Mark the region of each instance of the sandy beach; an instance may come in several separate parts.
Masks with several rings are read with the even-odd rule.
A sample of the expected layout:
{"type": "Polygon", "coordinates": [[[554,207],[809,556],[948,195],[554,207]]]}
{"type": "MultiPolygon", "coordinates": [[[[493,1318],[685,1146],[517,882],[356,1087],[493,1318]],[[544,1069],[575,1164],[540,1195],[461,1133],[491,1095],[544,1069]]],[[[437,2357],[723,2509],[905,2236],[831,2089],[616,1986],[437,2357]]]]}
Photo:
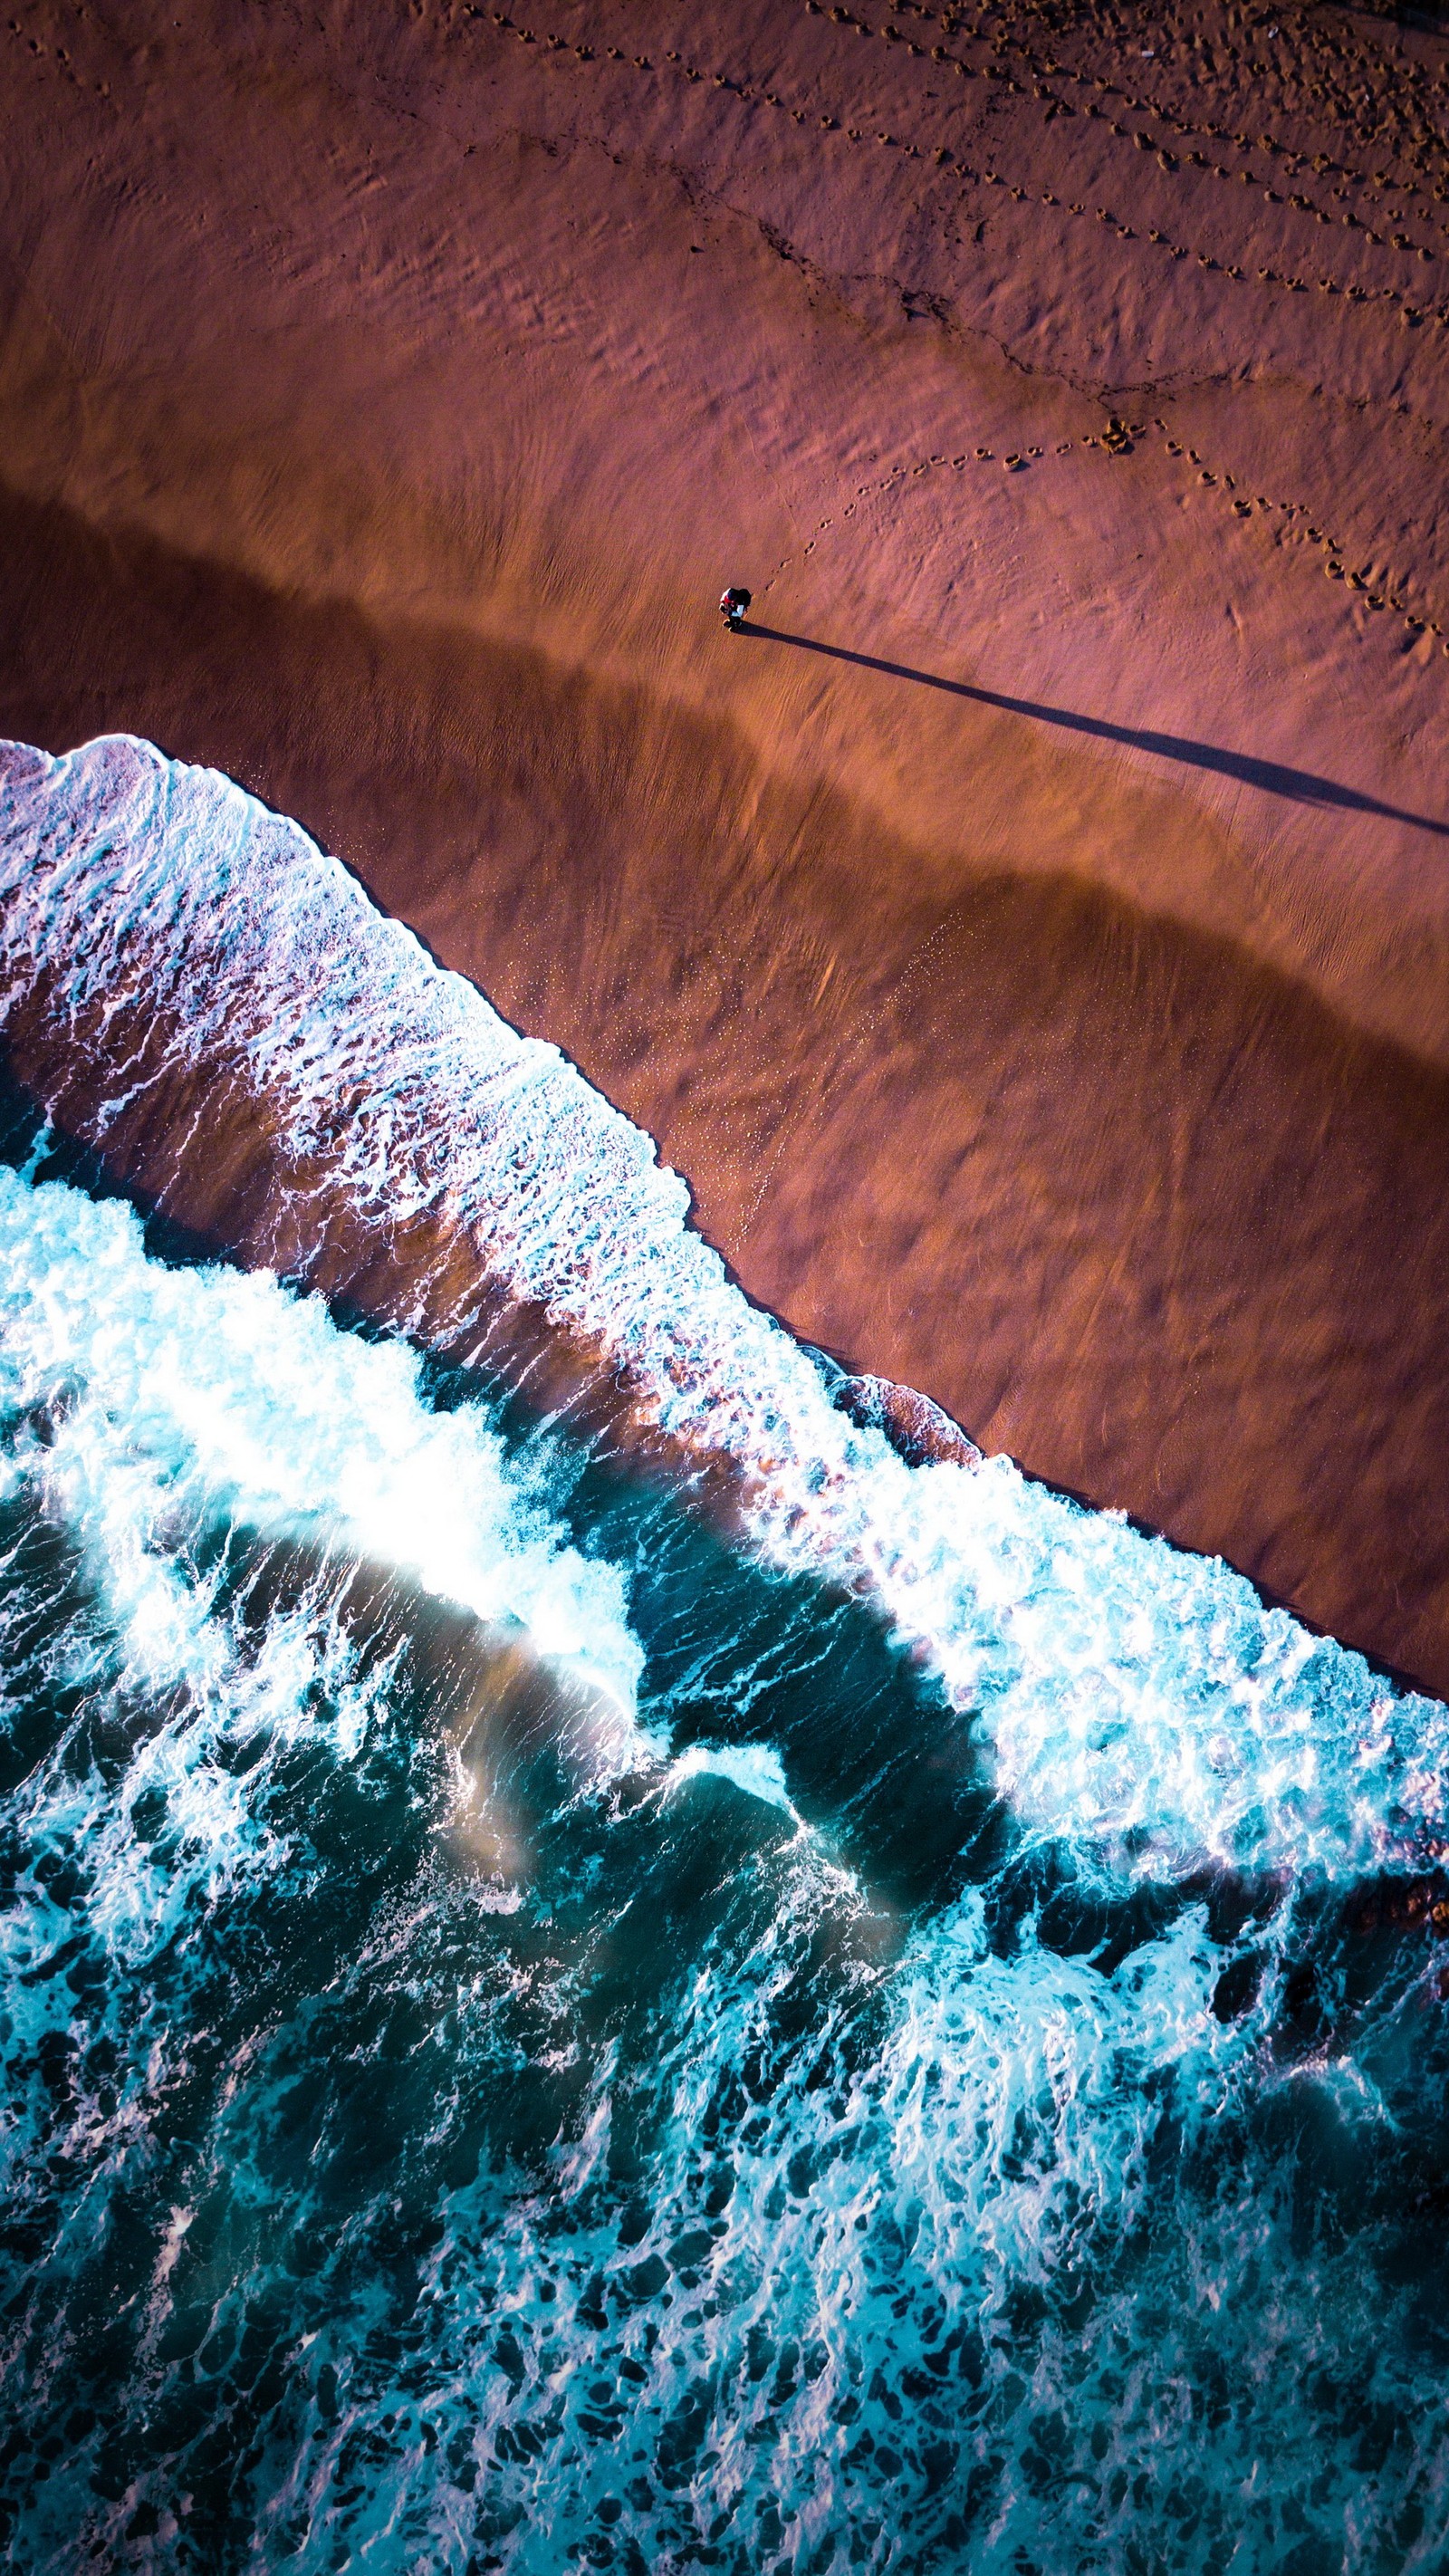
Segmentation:
{"type": "Polygon", "coordinates": [[[1448,47],[1362,10],[826,7],[776,0],[711,13],[633,0],[490,9],[68,7],[38,0],[0,32],[0,731],[54,750],[122,729],[228,773],[298,819],[522,1029],[554,1039],[689,1180],[699,1224],[751,1295],[849,1364],[915,1385],[1027,1469],[1232,1562],[1302,1614],[1441,1691],[1449,1688],[1449,984],[1448,47]],[[714,602],[729,579],[754,591],[747,632],[722,635],[714,602]]]}

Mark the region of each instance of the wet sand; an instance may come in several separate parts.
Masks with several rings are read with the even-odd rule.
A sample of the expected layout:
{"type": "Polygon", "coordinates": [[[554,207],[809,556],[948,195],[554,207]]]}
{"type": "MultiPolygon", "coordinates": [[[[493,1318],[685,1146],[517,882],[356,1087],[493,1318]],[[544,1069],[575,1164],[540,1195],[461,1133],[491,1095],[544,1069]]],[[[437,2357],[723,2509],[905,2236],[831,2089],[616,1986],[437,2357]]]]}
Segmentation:
{"type": "Polygon", "coordinates": [[[427,9],[401,26],[359,8],[266,17],[32,8],[0,43],[9,161],[0,179],[0,729],[54,748],[121,727],[222,767],[300,819],[522,1026],[558,1040],[692,1182],[700,1224],[754,1294],[854,1366],[911,1382],[1030,1469],[1230,1558],[1315,1621],[1448,1689],[1449,953],[1449,544],[1441,453],[1449,384],[1446,44],[1328,10],[1267,35],[1235,11],[817,11],[781,2],[722,15],[561,2],[545,16],[427,9]],[[723,638],[712,601],[731,577],[755,589],[750,633],[723,638]]]}

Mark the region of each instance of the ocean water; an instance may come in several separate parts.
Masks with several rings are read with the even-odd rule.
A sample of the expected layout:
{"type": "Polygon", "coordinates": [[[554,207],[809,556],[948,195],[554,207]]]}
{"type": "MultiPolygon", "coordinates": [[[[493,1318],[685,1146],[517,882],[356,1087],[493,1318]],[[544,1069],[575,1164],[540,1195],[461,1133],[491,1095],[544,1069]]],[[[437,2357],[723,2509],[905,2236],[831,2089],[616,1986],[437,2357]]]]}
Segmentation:
{"type": "Polygon", "coordinates": [[[55,761],[15,745],[0,754],[0,1000],[10,1085],[0,1202],[0,2535],[16,2570],[657,2571],[1374,2571],[1449,2567],[1449,1876],[1445,1869],[1446,1712],[1263,1605],[1239,1577],[1030,1485],[1007,1460],[913,1465],[833,1403],[831,1372],[743,1299],[688,1223],[685,1188],[554,1050],[520,1038],[301,833],[222,779],[120,738],[55,761]]]}

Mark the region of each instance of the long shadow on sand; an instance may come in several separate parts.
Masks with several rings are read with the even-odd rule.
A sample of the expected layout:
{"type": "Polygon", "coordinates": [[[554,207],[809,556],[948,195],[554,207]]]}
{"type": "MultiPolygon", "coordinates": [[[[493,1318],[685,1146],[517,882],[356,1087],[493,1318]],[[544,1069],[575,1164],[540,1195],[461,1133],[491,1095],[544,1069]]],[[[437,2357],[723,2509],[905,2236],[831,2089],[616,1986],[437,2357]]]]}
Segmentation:
{"type": "Polygon", "coordinates": [[[1449,822],[1421,815],[1296,768],[1172,734],[1120,725],[1078,712],[1020,698],[822,641],[748,621],[739,631],[759,639],[779,642],[961,697],[975,703],[1224,775],[1266,793],[1299,802],[1376,815],[1449,839],[1449,822]]]}

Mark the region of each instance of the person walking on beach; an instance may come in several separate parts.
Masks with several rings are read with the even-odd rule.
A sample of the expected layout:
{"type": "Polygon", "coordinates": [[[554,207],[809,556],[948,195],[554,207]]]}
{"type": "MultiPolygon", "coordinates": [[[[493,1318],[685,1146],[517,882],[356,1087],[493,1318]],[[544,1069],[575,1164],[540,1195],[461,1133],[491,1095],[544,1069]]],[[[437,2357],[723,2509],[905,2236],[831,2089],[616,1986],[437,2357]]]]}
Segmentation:
{"type": "Polygon", "coordinates": [[[746,613],[750,607],[752,595],[748,587],[730,586],[722,593],[719,603],[719,611],[725,625],[731,632],[739,632],[743,626],[746,613]]]}

